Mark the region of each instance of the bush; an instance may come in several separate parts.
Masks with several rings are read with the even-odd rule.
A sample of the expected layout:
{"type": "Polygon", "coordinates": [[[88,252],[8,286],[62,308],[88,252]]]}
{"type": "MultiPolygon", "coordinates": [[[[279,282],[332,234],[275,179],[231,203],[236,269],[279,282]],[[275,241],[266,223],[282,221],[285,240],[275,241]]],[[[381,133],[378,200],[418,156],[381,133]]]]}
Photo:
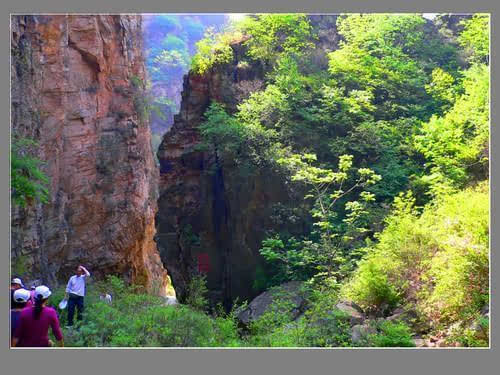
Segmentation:
{"type": "Polygon", "coordinates": [[[335,305],[338,301],[338,288],[333,278],[322,281],[326,284],[312,286],[307,284],[304,287],[303,292],[307,302],[307,310],[297,318],[293,319],[292,311],[293,307],[291,302],[286,295],[277,295],[266,313],[250,324],[250,334],[245,341],[247,346],[270,347],[346,347],[351,346],[349,317],[345,313],[335,308],[335,305]]]}
{"type": "Polygon", "coordinates": [[[400,300],[398,294],[393,285],[389,283],[388,278],[377,262],[378,258],[369,258],[362,262],[357,271],[356,276],[353,281],[349,284],[349,288],[345,295],[355,302],[366,311],[370,311],[375,312],[385,306],[389,308],[395,307],[400,300]]]}
{"type": "Polygon", "coordinates": [[[35,150],[39,145],[34,140],[27,138],[14,138],[11,147],[10,162],[11,160],[11,196],[14,204],[23,207],[28,203],[36,199],[43,203],[48,202],[49,196],[49,189],[48,191],[49,179],[40,169],[43,163],[41,160],[33,156],[35,150]]]}
{"type": "Polygon", "coordinates": [[[434,330],[441,330],[456,322],[471,322],[489,300],[489,257],[488,253],[489,223],[489,209],[488,186],[486,182],[456,194],[442,197],[436,202],[425,207],[420,217],[413,206],[414,201],[409,197],[398,199],[394,215],[388,219],[386,228],[379,236],[380,242],[370,250],[366,259],[362,262],[352,278],[343,288],[342,292],[364,308],[379,306],[383,303],[394,305],[398,300],[397,296],[414,306],[418,312],[430,322],[434,330]]]}
{"type": "Polygon", "coordinates": [[[367,339],[368,343],[368,346],[379,347],[414,347],[415,345],[412,339],[412,335],[409,327],[405,324],[401,322],[395,323],[388,321],[383,321],[377,325],[378,334],[369,334],[367,339]]]}
{"type": "Polygon", "coordinates": [[[205,311],[208,306],[208,301],[206,297],[208,290],[206,284],[206,280],[205,276],[201,275],[202,276],[196,276],[192,278],[188,286],[187,291],[186,304],[192,308],[199,311],[205,311]]]}
{"type": "MultiPolygon", "coordinates": [[[[85,311],[83,321],[76,321],[74,328],[69,330],[65,328],[67,312],[62,313],[59,320],[63,329],[66,346],[75,347],[148,347],[171,346],[176,347],[241,346],[234,314],[223,315],[213,318],[200,311],[194,310],[189,306],[182,305],[170,306],[165,306],[163,298],[138,292],[139,288],[135,286],[128,286],[119,278],[112,276],[105,281],[89,285],[88,293],[85,299],[85,311]],[[99,294],[105,291],[113,296],[112,304],[108,304],[99,299],[99,294]]],[[[63,299],[64,289],[55,290],[50,300],[51,305],[55,307],[63,299]]],[[[198,294],[195,305],[199,307],[204,306],[198,294]]],[[[202,279],[198,279],[193,285],[199,286],[202,279]]]]}

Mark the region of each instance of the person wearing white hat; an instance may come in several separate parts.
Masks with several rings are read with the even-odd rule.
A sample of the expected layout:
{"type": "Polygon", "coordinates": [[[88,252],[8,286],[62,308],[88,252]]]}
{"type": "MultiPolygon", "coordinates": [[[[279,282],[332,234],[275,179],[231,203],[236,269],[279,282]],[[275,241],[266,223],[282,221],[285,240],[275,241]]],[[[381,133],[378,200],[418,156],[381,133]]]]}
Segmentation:
{"type": "Polygon", "coordinates": [[[19,289],[22,288],[24,288],[24,284],[22,282],[20,278],[14,278],[11,280],[10,289],[11,299],[11,303],[13,303],[14,302],[13,297],[14,292],[19,289]]]}
{"type": "Polygon", "coordinates": [[[22,288],[24,288],[24,284],[23,284],[21,279],[19,278],[13,278],[11,282],[11,287],[9,288],[16,290],[22,288]]]}
{"type": "Polygon", "coordinates": [[[76,271],[76,275],[73,275],[69,280],[67,284],[65,297],[68,301],[68,325],[70,328],[73,324],[73,321],[75,309],[76,306],[77,310],[77,319],[82,321],[82,317],[84,308],[85,284],[85,279],[91,275],[83,265],[79,265],[76,271]]]}
{"type": "Polygon", "coordinates": [[[14,291],[12,304],[10,312],[11,330],[11,340],[17,327],[19,322],[20,313],[26,306],[29,300],[30,296],[30,292],[27,290],[21,288],[14,291]]]}
{"type": "Polygon", "coordinates": [[[11,344],[14,348],[15,346],[30,347],[47,347],[52,345],[48,335],[49,328],[51,328],[54,335],[60,346],[64,346],[63,336],[60,327],[57,313],[52,307],[46,306],[47,301],[52,293],[47,286],[42,285],[35,288],[35,306],[26,308],[21,311],[18,325],[14,333],[11,344]]]}

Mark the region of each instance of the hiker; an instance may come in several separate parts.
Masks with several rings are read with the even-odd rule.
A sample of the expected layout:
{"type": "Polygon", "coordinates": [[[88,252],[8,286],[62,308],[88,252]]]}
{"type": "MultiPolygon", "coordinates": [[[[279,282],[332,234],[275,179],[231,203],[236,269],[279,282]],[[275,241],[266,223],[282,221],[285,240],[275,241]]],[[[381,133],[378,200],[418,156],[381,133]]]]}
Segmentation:
{"type": "Polygon", "coordinates": [[[10,288],[11,290],[15,290],[19,289],[24,288],[24,284],[22,282],[20,278],[16,278],[12,279],[10,288]]]}
{"type": "Polygon", "coordinates": [[[19,317],[21,312],[26,306],[29,300],[30,296],[30,291],[21,288],[14,291],[12,304],[10,312],[11,320],[11,341],[15,331],[18,325],[19,321],[19,317]]]}
{"type": "Polygon", "coordinates": [[[15,291],[19,289],[24,288],[24,284],[22,282],[20,278],[13,278],[11,282],[10,287],[11,303],[13,303],[14,302],[13,295],[15,291]]]}
{"type": "Polygon", "coordinates": [[[47,300],[52,293],[47,286],[42,285],[35,289],[35,306],[23,309],[20,314],[18,325],[15,331],[12,340],[12,347],[47,347],[51,346],[51,341],[48,336],[49,327],[51,327],[54,335],[60,346],[64,346],[63,336],[61,331],[57,314],[55,310],[51,307],[46,306],[47,300]]]}
{"type": "Polygon", "coordinates": [[[82,320],[82,316],[84,308],[85,282],[85,278],[90,276],[90,274],[86,268],[81,265],[77,267],[76,275],[73,275],[69,280],[66,289],[65,299],[68,299],[68,327],[72,327],[74,318],[75,306],[78,310],[77,317],[78,320],[82,320]]]}

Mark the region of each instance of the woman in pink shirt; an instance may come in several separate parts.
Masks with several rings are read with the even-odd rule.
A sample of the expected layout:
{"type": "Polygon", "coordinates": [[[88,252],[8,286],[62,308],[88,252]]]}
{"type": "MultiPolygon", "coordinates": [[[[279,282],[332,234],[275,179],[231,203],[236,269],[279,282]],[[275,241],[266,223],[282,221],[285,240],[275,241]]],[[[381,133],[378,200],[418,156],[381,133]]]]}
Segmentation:
{"type": "Polygon", "coordinates": [[[64,346],[63,336],[61,331],[57,314],[55,310],[51,307],[46,306],[47,299],[52,294],[48,287],[42,285],[35,289],[35,306],[26,308],[21,312],[18,325],[14,334],[12,341],[12,346],[25,347],[47,347],[52,345],[47,334],[51,327],[55,337],[61,347],[64,346]]]}

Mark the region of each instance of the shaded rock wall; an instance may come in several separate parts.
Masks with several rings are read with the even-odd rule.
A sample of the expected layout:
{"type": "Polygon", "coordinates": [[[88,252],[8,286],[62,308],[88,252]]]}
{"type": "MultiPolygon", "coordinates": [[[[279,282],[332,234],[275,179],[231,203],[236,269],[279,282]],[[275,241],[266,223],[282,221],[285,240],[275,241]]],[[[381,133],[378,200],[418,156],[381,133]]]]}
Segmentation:
{"type": "Polygon", "coordinates": [[[111,273],[120,274],[132,281],[156,289],[164,295],[167,273],[163,267],[153,238],[155,233],[154,218],[157,208],[157,185],[158,173],[154,163],[149,125],[144,117],[143,82],[145,75],[142,53],[141,16],[107,15],[90,16],[80,15],[38,15],[34,16],[12,16],[11,40],[12,56],[12,134],[35,139],[39,142],[38,157],[46,162],[43,168],[50,179],[50,198],[48,204],[42,205],[33,203],[26,208],[12,207],[12,262],[26,262],[27,277],[39,278],[51,284],[64,283],[78,264],[84,264],[98,279],[111,273]]]}
{"type": "MultiPolygon", "coordinates": [[[[253,91],[264,89],[265,70],[258,62],[238,64],[242,60],[249,62],[245,55],[245,48],[242,42],[236,42],[232,45],[234,58],[231,63],[215,66],[201,76],[190,72],[184,80],[180,113],[174,117],[174,125],[164,137],[157,154],[160,162],[159,207],[157,218],[157,242],[163,262],[168,269],[178,296],[181,300],[185,297],[187,285],[192,276],[201,273],[206,273],[211,303],[223,302],[227,309],[235,298],[250,300],[262,291],[253,287],[259,269],[265,269],[266,265],[259,253],[262,240],[266,238],[268,229],[279,229],[273,218],[275,207],[280,204],[287,205],[294,199],[282,178],[271,171],[262,168],[247,175],[237,166],[226,162],[221,166],[213,154],[196,151],[196,147],[200,142],[199,125],[203,120],[203,114],[212,101],[222,102],[230,112],[253,91]]],[[[336,16],[310,16],[311,25],[318,33],[314,57],[315,65],[327,70],[328,64],[326,53],[338,48],[339,37],[336,28],[336,16]]],[[[286,229],[293,232],[288,220],[286,229]]]]}
{"type": "Polygon", "coordinates": [[[213,68],[202,76],[191,73],[185,76],[180,113],[174,117],[174,125],[164,137],[158,153],[160,163],[159,208],[157,219],[157,242],[163,262],[169,270],[177,295],[181,300],[185,297],[187,285],[192,276],[198,273],[206,273],[211,302],[223,302],[227,307],[235,297],[250,298],[254,296],[252,285],[256,266],[260,261],[258,249],[268,223],[265,219],[269,201],[283,193],[281,187],[261,171],[257,176],[242,180],[235,169],[228,165],[220,166],[212,153],[196,151],[196,147],[200,142],[198,126],[203,120],[202,115],[212,101],[223,102],[230,111],[235,109],[238,99],[245,96],[262,85],[263,69],[258,63],[241,69],[236,63],[244,52],[241,44],[234,44],[235,58],[233,63],[213,68]]]}

